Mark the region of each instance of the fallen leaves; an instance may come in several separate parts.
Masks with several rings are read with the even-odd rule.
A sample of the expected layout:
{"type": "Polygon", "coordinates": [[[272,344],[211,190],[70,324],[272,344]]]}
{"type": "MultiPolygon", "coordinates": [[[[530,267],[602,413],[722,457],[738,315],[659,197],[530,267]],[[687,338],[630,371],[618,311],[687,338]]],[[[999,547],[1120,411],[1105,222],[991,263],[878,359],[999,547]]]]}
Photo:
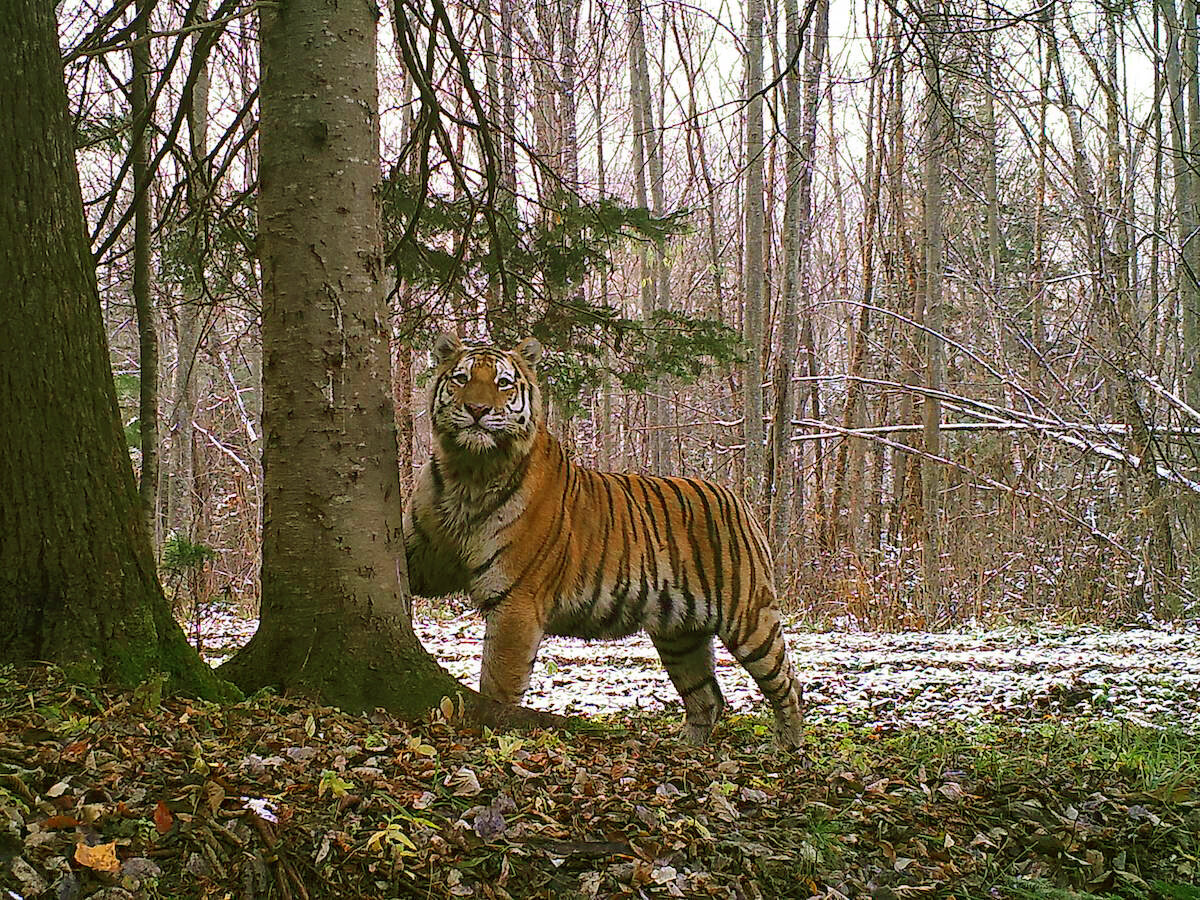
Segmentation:
{"type": "Polygon", "coordinates": [[[1013,727],[1002,718],[934,729],[863,728],[825,723],[810,728],[807,759],[777,754],[759,735],[763,721],[736,716],[721,725],[714,747],[692,747],[674,740],[678,724],[647,716],[594,722],[585,732],[515,735],[473,731],[457,717],[406,725],[382,715],[354,716],[294,700],[268,697],[224,708],[166,699],[152,711],[136,711],[125,693],[77,694],[50,670],[31,670],[19,679],[0,679],[0,817],[14,848],[0,865],[0,885],[23,896],[89,896],[101,890],[134,892],[153,879],[158,896],[351,897],[829,897],[1023,896],[1010,885],[1046,882],[1079,891],[1156,897],[1152,884],[1186,884],[1198,879],[1196,834],[1200,833],[1200,756],[1179,733],[1056,720],[1013,727]]]}
{"type": "Polygon", "coordinates": [[[155,827],[158,834],[165,834],[170,831],[174,823],[174,819],[169,809],[163,800],[159,800],[156,805],[153,816],[155,827]]]}
{"type": "Polygon", "coordinates": [[[103,844],[91,845],[81,842],[76,845],[73,857],[75,861],[88,868],[102,872],[116,872],[120,870],[120,865],[116,853],[116,840],[103,844]]]}

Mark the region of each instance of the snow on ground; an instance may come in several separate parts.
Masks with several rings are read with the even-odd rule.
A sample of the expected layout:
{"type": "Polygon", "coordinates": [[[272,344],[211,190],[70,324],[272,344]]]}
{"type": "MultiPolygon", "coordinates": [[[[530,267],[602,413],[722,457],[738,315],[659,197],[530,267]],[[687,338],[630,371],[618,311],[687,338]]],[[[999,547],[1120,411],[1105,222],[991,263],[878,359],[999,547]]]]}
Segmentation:
{"type": "MultiPolygon", "coordinates": [[[[1043,626],[940,633],[813,632],[791,627],[789,641],[811,721],[839,721],[871,727],[930,725],[955,720],[967,723],[993,718],[1036,720],[1056,714],[1095,716],[1137,724],[1176,725],[1200,733],[1200,632],[1143,628],[1120,630],[1043,626]]],[[[562,713],[679,710],[678,699],[647,637],[640,635],[620,640],[587,642],[568,638],[546,638],[539,652],[526,702],[531,707],[562,713]]],[[[414,626],[425,645],[453,675],[476,688],[483,637],[483,620],[469,612],[450,617],[417,616],[414,626]]],[[[718,642],[718,676],[731,709],[745,712],[761,703],[761,697],[747,675],[718,642]]],[[[210,621],[205,638],[206,648],[235,648],[248,638],[256,623],[223,615],[210,621]]]]}

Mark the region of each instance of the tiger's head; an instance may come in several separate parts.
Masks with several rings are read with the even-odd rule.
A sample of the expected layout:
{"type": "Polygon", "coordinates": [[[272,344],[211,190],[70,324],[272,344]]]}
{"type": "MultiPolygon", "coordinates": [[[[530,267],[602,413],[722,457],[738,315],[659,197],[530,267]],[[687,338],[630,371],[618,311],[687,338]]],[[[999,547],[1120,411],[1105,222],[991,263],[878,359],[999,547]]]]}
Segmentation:
{"type": "Polygon", "coordinates": [[[429,412],[434,434],[446,450],[482,455],[519,449],[530,444],[543,418],[542,398],[533,369],[543,354],[542,344],[534,338],[526,338],[510,351],[487,345],[468,345],[452,334],[441,333],[435,341],[432,356],[436,368],[430,395],[429,412]]]}

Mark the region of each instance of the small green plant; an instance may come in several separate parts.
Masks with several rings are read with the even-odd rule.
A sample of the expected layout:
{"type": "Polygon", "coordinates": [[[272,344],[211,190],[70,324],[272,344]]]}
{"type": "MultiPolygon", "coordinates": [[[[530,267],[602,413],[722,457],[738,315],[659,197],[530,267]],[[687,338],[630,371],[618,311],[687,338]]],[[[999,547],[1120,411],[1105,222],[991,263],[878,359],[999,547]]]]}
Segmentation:
{"type": "Polygon", "coordinates": [[[1008,879],[1005,886],[1008,891],[1007,895],[1018,900],[1105,900],[1113,895],[1099,895],[1060,888],[1043,879],[1037,878],[1013,878],[1008,879]]]}
{"type": "Polygon", "coordinates": [[[327,793],[338,799],[345,797],[356,786],[351,782],[345,780],[335,771],[326,769],[322,771],[321,777],[318,786],[318,798],[327,793]]]}
{"type": "Polygon", "coordinates": [[[1172,883],[1157,881],[1151,884],[1152,896],[1166,898],[1166,900],[1200,900],[1200,887],[1177,883],[1172,883]]]}
{"type": "Polygon", "coordinates": [[[162,566],[167,575],[165,582],[173,598],[177,616],[181,616],[185,609],[191,612],[192,626],[197,652],[203,653],[202,619],[203,614],[211,603],[211,598],[201,598],[204,569],[216,556],[216,551],[207,545],[196,543],[179,533],[172,533],[163,544],[162,555],[162,566]]]}

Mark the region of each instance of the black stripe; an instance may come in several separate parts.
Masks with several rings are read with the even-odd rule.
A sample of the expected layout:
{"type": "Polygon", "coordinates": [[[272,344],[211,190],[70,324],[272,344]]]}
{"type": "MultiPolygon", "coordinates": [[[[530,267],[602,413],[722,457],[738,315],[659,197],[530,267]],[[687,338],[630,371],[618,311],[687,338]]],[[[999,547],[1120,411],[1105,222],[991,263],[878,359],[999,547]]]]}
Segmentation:
{"type": "Polygon", "coordinates": [[[780,623],[776,622],[767,638],[753,651],[743,656],[739,655],[738,660],[744,666],[749,666],[763,658],[768,654],[776,642],[780,639],[781,633],[781,628],[780,623]]]}
{"type": "Polygon", "coordinates": [[[685,690],[679,690],[681,698],[685,700],[689,697],[706,687],[712,686],[719,694],[719,685],[713,675],[710,675],[695,685],[685,690]]]}
{"type": "MultiPolygon", "coordinates": [[[[482,521],[499,511],[512,497],[523,484],[529,468],[531,454],[526,454],[519,463],[499,494],[489,506],[474,517],[475,521],[482,521]]],[[[517,516],[497,531],[497,534],[512,525],[521,516],[517,516]]]]}
{"type": "Polygon", "coordinates": [[[641,489],[642,494],[641,498],[637,500],[636,507],[642,514],[643,522],[649,520],[649,534],[642,534],[643,540],[652,570],[651,577],[656,586],[659,580],[657,547],[662,537],[653,510],[647,483],[649,479],[638,475],[635,482],[641,489]]]}
{"type": "Polygon", "coordinates": [[[653,490],[662,508],[664,517],[664,523],[667,529],[664,541],[667,546],[672,576],[677,577],[682,573],[682,567],[678,541],[674,539],[670,525],[670,512],[665,495],[662,490],[661,485],[665,483],[669,484],[668,479],[654,478],[647,480],[647,488],[653,490]]]}
{"type": "Polygon", "coordinates": [[[495,595],[476,602],[476,607],[481,613],[485,614],[489,613],[499,606],[508,595],[508,591],[506,590],[495,595]]]}
{"type": "Polygon", "coordinates": [[[498,557],[512,545],[506,544],[499,548],[483,563],[473,569],[471,577],[473,579],[477,578],[490,569],[498,557]]]}
{"type": "Polygon", "coordinates": [[[641,573],[636,611],[632,620],[640,625],[646,622],[646,610],[653,594],[653,590],[652,583],[644,569],[641,573]]]}
{"type": "MultiPolygon", "coordinates": [[[[690,520],[686,527],[687,536],[692,553],[693,567],[700,584],[701,591],[707,597],[709,593],[709,584],[706,566],[702,558],[700,542],[690,520]]],[[[690,620],[695,618],[695,599],[687,588],[686,570],[682,571],[683,593],[688,603],[690,620]]],[[[682,490],[671,478],[664,481],[675,494],[681,506],[690,509],[690,504],[686,499],[682,490]]],[[[717,549],[714,545],[713,558],[718,577],[720,568],[717,556],[717,549]]],[[[707,501],[704,507],[707,511],[707,501]]],[[[689,519],[693,518],[689,512],[689,519]]],[[[683,569],[683,565],[678,568],[683,569]]]]}
{"type": "Polygon", "coordinates": [[[664,625],[670,621],[671,614],[675,609],[675,605],[670,594],[670,588],[664,587],[660,592],[658,597],[659,613],[659,621],[660,625],[664,625]]]}
{"type": "Polygon", "coordinates": [[[670,645],[657,643],[655,645],[660,657],[664,663],[682,661],[693,654],[706,642],[711,641],[711,636],[704,634],[699,634],[691,642],[683,645],[685,649],[678,649],[679,643],[673,641],[670,645]]]}
{"type": "Polygon", "coordinates": [[[762,684],[774,680],[780,673],[786,661],[786,653],[782,651],[775,665],[770,672],[760,677],[755,679],[757,683],[762,684]]]}
{"type": "Polygon", "coordinates": [[[699,480],[689,480],[703,506],[706,526],[712,551],[713,576],[714,580],[710,591],[706,572],[702,567],[698,567],[697,575],[700,577],[702,590],[706,601],[705,620],[710,618],[710,607],[714,600],[719,604],[724,588],[724,565],[722,544],[719,538],[716,520],[713,510],[709,503],[707,492],[712,488],[707,483],[699,480]]]}

